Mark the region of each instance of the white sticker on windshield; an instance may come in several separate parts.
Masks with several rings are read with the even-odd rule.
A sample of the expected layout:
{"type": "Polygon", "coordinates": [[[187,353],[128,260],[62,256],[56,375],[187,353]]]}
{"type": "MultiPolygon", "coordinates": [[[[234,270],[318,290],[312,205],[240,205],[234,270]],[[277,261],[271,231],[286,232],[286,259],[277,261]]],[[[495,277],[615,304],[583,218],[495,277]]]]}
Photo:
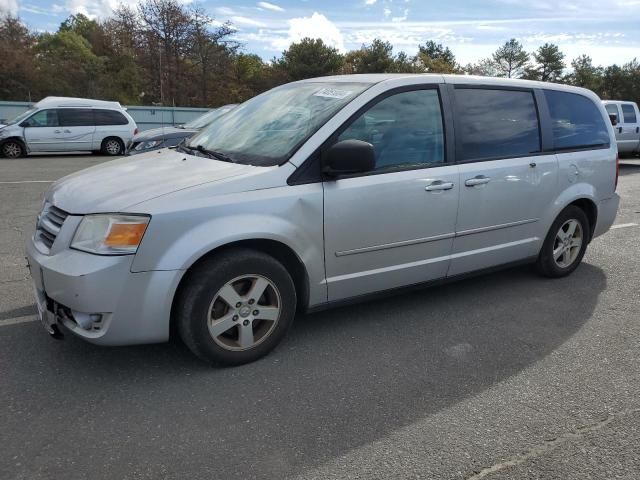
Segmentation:
{"type": "Polygon", "coordinates": [[[347,91],[330,88],[323,88],[313,95],[316,96],[328,98],[341,99],[348,97],[352,93],[351,91],[347,91]]]}

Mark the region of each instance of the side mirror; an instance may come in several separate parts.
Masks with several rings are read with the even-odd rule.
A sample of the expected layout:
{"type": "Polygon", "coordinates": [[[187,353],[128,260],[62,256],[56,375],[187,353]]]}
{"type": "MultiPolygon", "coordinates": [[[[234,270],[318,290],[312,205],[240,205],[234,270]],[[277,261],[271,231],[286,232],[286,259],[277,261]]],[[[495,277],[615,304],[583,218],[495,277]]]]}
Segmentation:
{"type": "Polygon", "coordinates": [[[615,114],[609,114],[609,118],[613,126],[616,126],[618,123],[617,115],[615,114]]]}
{"type": "Polygon", "coordinates": [[[375,153],[373,145],[367,142],[356,140],[345,140],[335,144],[329,148],[324,157],[322,171],[326,174],[332,176],[336,176],[353,174],[369,172],[375,168],[375,153]]]}

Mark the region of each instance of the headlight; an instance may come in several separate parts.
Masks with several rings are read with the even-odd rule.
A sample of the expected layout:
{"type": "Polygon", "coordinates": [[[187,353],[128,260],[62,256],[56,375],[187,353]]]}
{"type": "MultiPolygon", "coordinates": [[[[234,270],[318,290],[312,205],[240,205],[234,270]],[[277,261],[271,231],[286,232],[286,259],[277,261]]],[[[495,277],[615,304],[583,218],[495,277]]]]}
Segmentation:
{"type": "Polygon", "coordinates": [[[144,150],[156,147],[160,145],[165,141],[163,140],[156,140],[152,141],[140,142],[135,148],[135,150],[144,150]]]}
{"type": "Polygon", "coordinates": [[[146,230],[151,217],[144,215],[128,215],[101,214],[97,215],[88,215],[84,216],[73,237],[71,248],[101,255],[112,255],[135,254],[146,230]]]}

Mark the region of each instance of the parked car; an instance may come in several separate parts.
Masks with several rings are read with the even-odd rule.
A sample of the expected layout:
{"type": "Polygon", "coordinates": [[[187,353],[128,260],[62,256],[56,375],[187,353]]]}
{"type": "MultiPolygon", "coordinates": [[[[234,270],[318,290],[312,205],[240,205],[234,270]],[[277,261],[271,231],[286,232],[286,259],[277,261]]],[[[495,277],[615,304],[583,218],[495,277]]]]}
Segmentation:
{"type": "Polygon", "coordinates": [[[620,156],[631,156],[640,154],[640,112],[636,103],[628,101],[615,101],[607,100],[603,102],[607,111],[613,123],[618,149],[620,156]]]}
{"type": "Polygon", "coordinates": [[[618,212],[617,159],[614,132],[601,101],[592,91],[568,86],[526,81],[442,75],[355,75],[312,79],[281,86],[247,101],[179,147],[103,164],[59,180],[47,192],[34,236],[27,242],[27,254],[42,320],[50,334],[68,331],[101,346],[164,342],[175,331],[195,354],[214,363],[242,364],[264,356],[282,340],[298,312],[315,310],[508,265],[531,262],[547,277],[564,277],[578,268],[590,240],[608,231],[618,212]]]}
{"type": "Polygon", "coordinates": [[[6,126],[0,128],[0,152],[4,157],[15,158],[34,152],[50,152],[91,151],[108,155],[124,154],[126,144],[137,132],[137,127],[135,122],[118,102],[112,102],[87,99],[60,97],[46,97],[30,109],[8,122],[6,126]]]}
{"type": "Polygon", "coordinates": [[[234,108],[237,104],[230,104],[212,110],[197,118],[192,121],[176,127],[163,127],[144,131],[134,136],[129,145],[127,151],[127,155],[133,155],[163,148],[175,146],[202,129],[234,108]]]}

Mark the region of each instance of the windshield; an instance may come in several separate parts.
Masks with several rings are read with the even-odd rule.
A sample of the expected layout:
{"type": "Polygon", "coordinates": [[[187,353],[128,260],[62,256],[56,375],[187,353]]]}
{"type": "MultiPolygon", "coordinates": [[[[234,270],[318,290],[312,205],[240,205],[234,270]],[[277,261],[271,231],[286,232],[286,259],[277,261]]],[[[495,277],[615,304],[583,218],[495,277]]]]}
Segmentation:
{"type": "Polygon", "coordinates": [[[184,128],[189,129],[201,129],[205,127],[211,123],[215,120],[228,112],[236,106],[234,104],[229,106],[225,106],[212,110],[197,118],[191,121],[184,124],[184,128]]]}
{"type": "Polygon", "coordinates": [[[306,82],[285,85],[271,90],[240,105],[231,111],[220,121],[215,122],[189,140],[188,145],[192,147],[200,146],[207,150],[220,152],[228,156],[235,162],[260,166],[270,166],[279,165],[288,160],[297,148],[343,107],[370,86],[370,84],[334,82],[306,82]]]}
{"type": "Polygon", "coordinates": [[[11,125],[20,123],[21,122],[26,118],[35,112],[36,111],[35,107],[24,112],[12,119],[7,122],[7,125],[11,125]]]}

